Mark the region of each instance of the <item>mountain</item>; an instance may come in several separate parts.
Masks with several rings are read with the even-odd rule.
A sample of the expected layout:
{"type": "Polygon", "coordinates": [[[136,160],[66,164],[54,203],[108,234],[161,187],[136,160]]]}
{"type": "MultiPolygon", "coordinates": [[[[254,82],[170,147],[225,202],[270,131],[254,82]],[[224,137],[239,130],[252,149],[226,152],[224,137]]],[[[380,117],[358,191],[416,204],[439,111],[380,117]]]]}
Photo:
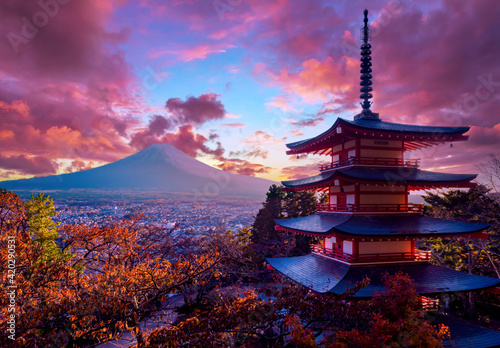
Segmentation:
{"type": "Polygon", "coordinates": [[[251,199],[264,199],[270,185],[275,184],[273,181],[249,176],[229,173],[212,167],[192,158],[169,144],[159,142],[133,155],[109,164],[100,167],[73,173],[34,178],[0,182],[0,187],[14,191],[59,191],[74,190],[94,192],[101,191],[108,193],[112,190],[118,193],[126,191],[161,193],[167,193],[173,195],[192,196],[201,200],[214,198],[251,199]]]}

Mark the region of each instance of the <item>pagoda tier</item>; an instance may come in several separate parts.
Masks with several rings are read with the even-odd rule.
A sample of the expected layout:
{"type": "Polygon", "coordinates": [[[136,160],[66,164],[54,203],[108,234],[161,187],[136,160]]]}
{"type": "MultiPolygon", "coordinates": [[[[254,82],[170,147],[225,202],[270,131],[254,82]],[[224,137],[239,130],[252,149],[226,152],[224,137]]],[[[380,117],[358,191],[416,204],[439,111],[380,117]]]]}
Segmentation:
{"type": "Polygon", "coordinates": [[[276,229],[319,237],[328,237],[342,235],[344,239],[368,240],[372,238],[392,238],[401,240],[405,238],[425,238],[457,236],[465,236],[479,238],[488,236],[481,232],[488,228],[488,224],[453,221],[414,214],[400,214],[390,215],[386,214],[372,215],[320,214],[316,214],[308,216],[290,219],[276,219],[276,229]]]}
{"type": "Polygon", "coordinates": [[[413,214],[414,215],[402,214],[390,215],[384,213],[377,215],[318,214],[292,219],[276,219],[276,230],[298,234],[307,235],[320,238],[320,244],[311,246],[312,253],[321,256],[331,259],[343,264],[356,265],[402,263],[410,263],[426,261],[430,261],[430,252],[416,249],[415,245],[416,239],[451,237],[459,237],[481,239],[487,239],[489,234],[482,232],[490,226],[485,224],[452,221],[413,214]]]}
{"type": "Polygon", "coordinates": [[[338,118],[334,125],[323,133],[315,137],[292,143],[286,145],[289,149],[286,153],[290,155],[308,153],[326,155],[334,155],[349,147],[362,153],[381,148],[390,151],[411,151],[446,142],[465,141],[469,138],[464,135],[471,127],[445,127],[410,125],[386,122],[379,119],[358,119],[351,121],[338,118]]]}
{"type": "Polygon", "coordinates": [[[369,284],[357,292],[353,297],[362,298],[368,298],[384,291],[384,283],[382,279],[384,274],[395,274],[401,271],[413,279],[416,291],[422,295],[431,295],[463,291],[481,290],[499,285],[500,279],[469,274],[434,265],[424,262],[420,263],[384,265],[370,265],[358,266],[343,264],[333,260],[313,254],[303,256],[282,258],[267,258],[268,263],[275,269],[296,282],[317,292],[322,293],[330,292],[336,294],[340,294],[351,288],[366,277],[370,279],[369,284]]]}
{"type": "Polygon", "coordinates": [[[429,188],[458,187],[475,187],[476,185],[470,181],[476,178],[478,174],[458,174],[444,173],[420,170],[415,168],[407,168],[403,170],[392,168],[358,167],[352,167],[347,169],[324,172],[318,175],[302,179],[287,181],[281,181],[286,191],[293,191],[316,190],[330,187],[335,185],[339,187],[341,182],[346,186],[356,184],[379,185],[406,186],[411,190],[417,190],[429,188]]]}

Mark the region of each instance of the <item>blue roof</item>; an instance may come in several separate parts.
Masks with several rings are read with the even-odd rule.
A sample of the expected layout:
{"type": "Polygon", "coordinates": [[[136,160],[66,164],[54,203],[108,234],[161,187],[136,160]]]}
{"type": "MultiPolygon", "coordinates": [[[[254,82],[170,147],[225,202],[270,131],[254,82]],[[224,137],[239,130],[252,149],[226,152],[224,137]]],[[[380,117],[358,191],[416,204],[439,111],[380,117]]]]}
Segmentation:
{"type": "Polygon", "coordinates": [[[380,182],[391,184],[395,183],[402,184],[437,183],[469,182],[477,177],[477,174],[456,174],[427,171],[414,168],[384,168],[362,167],[351,167],[345,169],[322,173],[318,175],[302,179],[286,181],[281,182],[286,187],[306,187],[312,185],[318,185],[333,181],[336,177],[358,180],[362,180],[380,182]]]}
{"type": "Polygon", "coordinates": [[[443,347],[448,348],[454,347],[467,348],[483,348],[496,347],[500,346],[500,332],[498,331],[487,329],[467,322],[461,319],[447,315],[439,315],[433,322],[433,324],[443,324],[449,327],[451,340],[445,339],[443,342],[443,347]]]}
{"type": "Polygon", "coordinates": [[[275,222],[281,227],[300,232],[305,232],[319,236],[327,236],[337,233],[354,236],[379,237],[388,237],[395,236],[406,237],[441,236],[448,235],[469,234],[481,231],[486,229],[491,225],[487,224],[452,221],[415,214],[373,215],[339,214],[324,214],[323,213],[303,217],[288,219],[276,219],[275,222]]]}
{"type": "Polygon", "coordinates": [[[500,279],[470,274],[456,271],[427,263],[421,263],[390,265],[360,266],[351,266],[313,254],[303,256],[284,258],[268,258],[267,262],[278,271],[293,280],[315,291],[322,293],[328,292],[339,294],[344,292],[366,277],[371,278],[368,286],[358,291],[354,296],[364,298],[371,297],[384,290],[384,283],[382,278],[385,273],[394,274],[400,271],[408,275],[414,280],[416,291],[420,294],[434,294],[484,289],[500,284],[500,279]]]}
{"type": "Polygon", "coordinates": [[[351,121],[340,118],[338,118],[334,124],[326,131],[315,137],[287,144],[286,145],[289,149],[293,149],[309,143],[335,131],[338,126],[342,124],[361,129],[377,131],[382,131],[394,133],[395,132],[406,135],[418,135],[433,136],[438,138],[447,135],[459,135],[468,131],[471,127],[445,127],[433,126],[411,125],[387,122],[379,120],[374,120],[360,119],[351,121]]]}

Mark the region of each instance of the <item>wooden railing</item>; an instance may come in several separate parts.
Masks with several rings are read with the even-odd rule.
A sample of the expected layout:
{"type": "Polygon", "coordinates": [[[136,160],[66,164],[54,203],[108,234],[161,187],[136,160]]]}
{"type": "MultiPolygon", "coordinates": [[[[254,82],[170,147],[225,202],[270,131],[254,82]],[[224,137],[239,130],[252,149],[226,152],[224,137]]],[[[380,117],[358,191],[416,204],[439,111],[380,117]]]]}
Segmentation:
{"type": "Polygon", "coordinates": [[[372,165],[387,166],[410,167],[418,167],[421,159],[409,159],[385,158],[361,157],[351,157],[349,158],[336,161],[329,164],[320,165],[320,171],[323,171],[339,167],[353,165],[372,165]]]}
{"type": "Polygon", "coordinates": [[[350,263],[390,262],[399,261],[428,261],[430,257],[430,252],[416,249],[414,252],[386,253],[371,254],[353,255],[347,254],[341,251],[333,250],[329,248],[326,248],[321,245],[311,245],[312,251],[321,254],[343,261],[350,263]]]}
{"type": "Polygon", "coordinates": [[[434,299],[423,296],[420,296],[419,299],[420,304],[425,311],[438,310],[439,308],[439,299],[434,299]]]}
{"type": "Polygon", "coordinates": [[[343,205],[337,204],[318,204],[316,209],[320,212],[401,212],[422,213],[423,209],[423,204],[347,204],[343,205]]]}

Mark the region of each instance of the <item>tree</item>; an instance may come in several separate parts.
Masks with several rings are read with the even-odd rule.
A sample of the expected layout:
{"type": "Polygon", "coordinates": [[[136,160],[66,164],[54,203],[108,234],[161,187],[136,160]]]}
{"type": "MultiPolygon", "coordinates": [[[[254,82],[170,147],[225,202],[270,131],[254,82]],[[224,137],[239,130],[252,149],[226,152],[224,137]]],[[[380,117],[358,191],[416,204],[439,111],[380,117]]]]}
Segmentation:
{"type": "Polygon", "coordinates": [[[41,259],[42,262],[48,262],[60,259],[72,257],[71,255],[62,251],[60,247],[57,245],[56,240],[59,236],[57,229],[59,225],[52,220],[52,217],[57,215],[57,211],[55,210],[53,200],[50,196],[46,196],[40,193],[35,197],[31,193],[31,198],[26,202],[24,204],[26,208],[28,228],[28,232],[32,236],[34,236],[34,242],[40,245],[43,249],[43,255],[41,259]]]}
{"type": "Polygon", "coordinates": [[[442,325],[435,327],[429,322],[424,319],[424,315],[419,304],[419,297],[414,287],[413,282],[410,277],[399,272],[393,276],[384,275],[385,290],[372,298],[368,303],[367,308],[371,314],[368,326],[362,329],[340,330],[331,335],[327,335],[323,341],[326,348],[354,347],[420,347],[424,348],[441,347],[442,340],[450,334],[448,328],[442,325]]]}
{"type": "Polygon", "coordinates": [[[315,193],[311,191],[288,192],[284,192],[281,186],[272,185],[267,194],[266,202],[263,203],[263,207],[259,210],[252,228],[252,240],[260,251],[266,256],[289,255],[299,255],[309,252],[309,247],[311,243],[311,237],[306,236],[290,235],[277,230],[276,232],[274,219],[302,217],[315,214],[317,210],[317,197],[315,193]]]}
{"type": "Polygon", "coordinates": [[[15,275],[11,276],[6,266],[0,272],[2,279],[0,286],[0,325],[6,328],[9,320],[15,320],[14,341],[4,335],[0,336],[0,346],[61,347],[91,346],[114,339],[125,331],[132,331],[140,348],[144,343],[144,332],[139,322],[158,310],[169,308],[166,295],[181,290],[185,285],[201,281],[206,273],[212,272],[223,259],[217,248],[212,248],[201,255],[182,252],[187,248],[191,248],[195,241],[182,239],[178,240],[170,231],[135,220],[128,220],[103,228],[80,225],[61,225],[61,233],[64,237],[64,251],[70,251],[71,257],[60,259],[56,262],[44,262],[46,248],[40,243],[35,243],[36,236],[30,235],[26,207],[14,193],[0,193],[0,224],[2,231],[0,238],[0,261],[5,265],[10,257],[7,246],[11,237],[15,242],[15,275]],[[14,291],[15,300],[14,313],[9,313],[10,291],[14,291]],[[7,286],[16,285],[15,291],[7,286]]]}
{"type": "Polygon", "coordinates": [[[252,238],[253,242],[257,243],[274,244],[279,242],[278,234],[274,227],[275,226],[274,219],[282,218],[282,201],[285,195],[282,190],[282,186],[273,185],[269,187],[269,191],[266,194],[266,201],[262,203],[263,207],[258,212],[252,227],[252,238]]]}
{"type": "Polygon", "coordinates": [[[486,179],[493,194],[490,196],[497,201],[496,202],[500,204],[500,159],[494,154],[489,155],[490,160],[485,163],[477,165],[478,168],[486,179]]]}
{"type": "MultiPolygon", "coordinates": [[[[423,198],[430,205],[425,207],[424,212],[428,215],[449,220],[469,222],[487,223],[492,226],[487,230],[490,239],[476,239],[456,237],[452,238],[440,238],[421,242],[421,246],[428,248],[432,251],[432,259],[434,263],[457,270],[475,274],[500,277],[500,207],[497,201],[489,194],[490,189],[483,185],[479,185],[466,191],[460,190],[451,190],[440,195],[428,192],[423,198]]],[[[475,316],[475,305],[474,296],[472,292],[462,299],[465,310],[469,316],[475,316]]]]}
{"type": "Polygon", "coordinates": [[[356,301],[351,298],[359,288],[367,284],[368,279],[341,295],[327,294],[319,294],[301,286],[294,285],[265,291],[269,299],[262,299],[253,291],[246,292],[243,297],[215,296],[213,302],[207,304],[206,308],[195,313],[190,317],[172,326],[154,330],[146,340],[146,348],[171,347],[196,347],[200,346],[221,347],[376,347],[384,346],[399,347],[440,347],[442,340],[447,334],[447,327],[435,327],[425,320],[419,305],[419,298],[409,277],[400,273],[395,276],[385,276],[386,290],[368,301],[356,301]]]}

